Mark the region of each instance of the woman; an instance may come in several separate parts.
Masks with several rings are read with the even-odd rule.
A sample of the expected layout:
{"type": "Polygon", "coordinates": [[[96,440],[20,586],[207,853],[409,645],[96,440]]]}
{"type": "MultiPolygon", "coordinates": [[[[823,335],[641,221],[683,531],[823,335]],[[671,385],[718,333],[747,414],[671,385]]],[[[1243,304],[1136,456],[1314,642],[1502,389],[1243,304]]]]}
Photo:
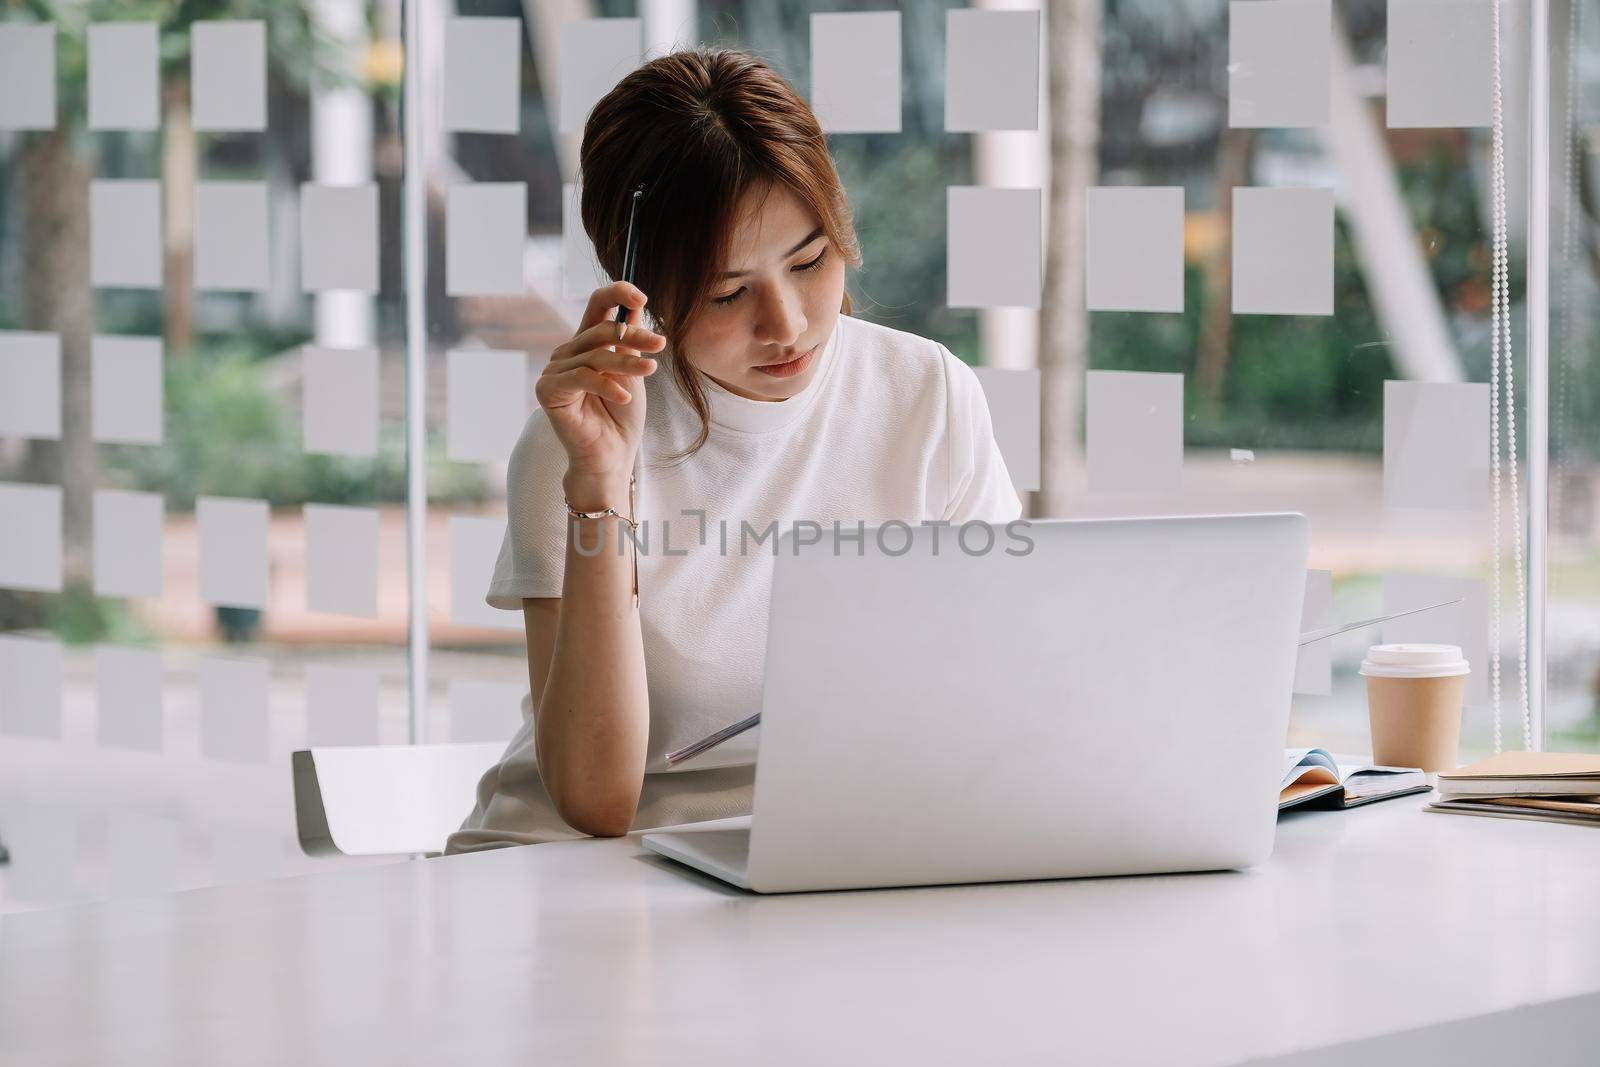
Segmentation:
{"type": "Polygon", "coordinates": [[[647,188],[639,213],[635,286],[620,282],[594,290],[576,335],[556,349],[535,390],[540,403],[512,454],[508,476],[509,525],[488,594],[489,604],[524,612],[530,683],[521,729],[477,787],[475,808],[446,844],[446,853],[583,837],[750,813],[754,773],[751,749],[730,744],[668,771],[663,755],[760,709],[775,537],[760,535],[802,518],[849,532],[890,521],[1008,522],[1023,510],[993,436],[988,408],[974,372],[935,341],[852,318],[843,274],[861,263],[848,203],[812,110],[779,75],[749,53],[705,48],[666,55],[634,70],[597,104],[586,125],[581,152],[583,224],[608,275],[621,277],[630,197],[640,182],[647,188]],[[610,308],[627,307],[626,333],[618,340],[610,308]]]}

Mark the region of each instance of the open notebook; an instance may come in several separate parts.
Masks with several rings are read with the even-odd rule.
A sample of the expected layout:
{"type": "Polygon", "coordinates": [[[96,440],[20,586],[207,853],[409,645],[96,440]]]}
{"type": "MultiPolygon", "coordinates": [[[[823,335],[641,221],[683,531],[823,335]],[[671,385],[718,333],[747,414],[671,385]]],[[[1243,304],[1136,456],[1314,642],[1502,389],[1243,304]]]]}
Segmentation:
{"type": "Polygon", "coordinates": [[[1366,757],[1344,755],[1336,756],[1321,748],[1286,749],[1285,770],[1280,793],[1279,811],[1297,806],[1348,808],[1388,798],[1427,791],[1429,786],[1424,772],[1416,768],[1399,768],[1372,764],[1366,757]]]}

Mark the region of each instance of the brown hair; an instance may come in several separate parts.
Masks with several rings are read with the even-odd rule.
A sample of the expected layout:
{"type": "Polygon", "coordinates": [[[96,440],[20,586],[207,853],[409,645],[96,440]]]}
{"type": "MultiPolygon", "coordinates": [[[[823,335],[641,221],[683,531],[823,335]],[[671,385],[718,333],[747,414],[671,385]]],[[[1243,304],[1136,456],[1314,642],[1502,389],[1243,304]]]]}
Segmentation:
{"type": "MultiPolygon", "coordinates": [[[[748,189],[782,185],[813,211],[830,242],[851,266],[860,267],[860,255],[850,207],[815,115],[785,79],[748,51],[703,47],[672,52],[634,69],[597,103],[586,122],[580,154],[581,218],[602,267],[611,278],[621,278],[631,193],[640,182],[647,186],[639,213],[635,283],[649,296],[645,320],[668,339],[665,362],[702,423],[696,441],[671,459],[688,458],[700,449],[709,435],[709,406],[695,370],[684,358],[683,341],[715,292],[735,234],[737,204],[748,189]]],[[[846,292],[840,311],[850,315],[853,301],[846,292]]]]}

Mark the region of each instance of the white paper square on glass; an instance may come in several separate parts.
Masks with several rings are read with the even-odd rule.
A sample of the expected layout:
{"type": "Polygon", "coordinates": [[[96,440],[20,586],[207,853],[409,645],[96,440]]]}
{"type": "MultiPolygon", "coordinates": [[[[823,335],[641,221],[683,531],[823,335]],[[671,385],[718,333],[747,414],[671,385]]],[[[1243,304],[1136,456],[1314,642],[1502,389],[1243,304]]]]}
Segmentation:
{"type": "Polygon", "coordinates": [[[63,683],[63,658],[61,642],[52,639],[0,634],[0,733],[13,736],[60,738],[63,683]]]}
{"type": "Polygon", "coordinates": [[[89,24],[87,32],[88,86],[88,127],[93,130],[156,130],[160,125],[158,24],[153,21],[133,22],[97,22],[89,24]]]}
{"type": "Polygon", "coordinates": [[[562,188],[563,204],[563,295],[568,299],[586,299],[594,289],[608,284],[611,280],[600,266],[593,244],[583,226],[581,218],[581,184],[564,183],[562,188]]]}
{"type": "Polygon", "coordinates": [[[948,265],[947,302],[948,307],[1040,307],[1042,277],[1042,203],[1040,190],[952,186],[947,189],[948,265]]]}
{"type": "Polygon", "coordinates": [[[266,661],[207,656],[200,656],[198,661],[201,755],[207,759],[248,763],[266,763],[268,748],[269,669],[266,661]]]}
{"type": "Polygon", "coordinates": [[[93,582],[96,595],[108,597],[159,597],[163,590],[164,569],[163,560],[164,498],[156,493],[115,490],[95,490],[93,504],[93,582]]]}
{"type": "Polygon", "coordinates": [[[1183,446],[1183,375],[1178,373],[1091,370],[1086,373],[1085,411],[1087,486],[1090,492],[1149,494],[1172,494],[1181,490],[1183,446]]]}
{"type": "Polygon", "coordinates": [[[584,18],[560,22],[558,41],[559,98],[558,103],[558,133],[582,133],[589,115],[598,101],[614,88],[617,82],[639,65],[643,55],[643,22],[636,18],[584,18]]]}
{"type": "Polygon", "coordinates": [[[450,729],[450,743],[507,741],[518,731],[522,719],[522,697],[527,691],[527,685],[474,680],[454,680],[449,683],[450,729]]]}
{"type": "Polygon", "coordinates": [[[1489,617],[1485,582],[1476,579],[1420,574],[1387,573],[1382,576],[1383,610],[1386,615],[1442,603],[1464,596],[1464,602],[1395,619],[1381,625],[1382,643],[1443,643],[1461,646],[1470,668],[1465,690],[1465,701],[1479,705],[1489,699],[1488,679],[1490,672],[1488,638],[1489,617]]]}
{"type": "Polygon", "coordinates": [[[1235,314],[1332,315],[1333,309],[1334,202],[1331,188],[1256,188],[1238,187],[1233,190],[1233,310],[1235,314]]]}
{"type": "Polygon", "coordinates": [[[947,131],[1037,130],[1039,125],[1041,18],[1038,10],[1005,11],[953,9],[946,12],[945,127],[947,131]]]}
{"type": "Polygon", "coordinates": [[[0,331],[0,437],[13,437],[56,440],[61,436],[61,345],[58,334],[26,331],[0,331]]]}
{"type": "Polygon", "coordinates": [[[334,505],[307,504],[304,508],[306,547],[306,603],[309,610],[373,618],[377,615],[379,513],[375,508],[334,505]]]}
{"type": "Polygon", "coordinates": [[[1007,368],[975,367],[974,371],[984,391],[996,443],[999,447],[1014,488],[1019,492],[1036,491],[1040,488],[1041,374],[1037,368],[1007,368]]]}
{"type": "Polygon", "coordinates": [[[161,752],[164,742],[163,659],[158,649],[101,645],[96,648],[97,742],[101,747],[153,752],[161,752]]]}
{"type": "Polygon", "coordinates": [[[210,604],[246,608],[266,608],[268,598],[268,503],[264,500],[200,496],[195,501],[200,544],[200,593],[203,601],[210,604]]]}
{"type": "Polygon", "coordinates": [[[307,345],[302,348],[303,447],[306,452],[366,456],[376,455],[378,440],[378,354],[375,348],[349,349],[328,349],[307,345]]]}
{"type": "MultiPolygon", "coordinates": [[[[1298,647],[1293,692],[1308,695],[1332,695],[1331,663],[1331,638],[1298,647]]],[[[1300,627],[1301,633],[1333,626],[1332,584],[1332,571],[1312,569],[1307,571],[1300,627]]]]}
{"type": "Polygon", "coordinates": [[[59,486],[9,483],[0,483],[0,588],[37,591],[58,592],[62,589],[62,491],[59,486]]]}
{"type": "Polygon", "coordinates": [[[1384,382],[1384,499],[1386,507],[1481,511],[1488,507],[1489,467],[1491,457],[1489,391],[1485,383],[1414,382],[1389,380],[1384,382]]]}
{"type": "Polygon", "coordinates": [[[4,71],[4,84],[0,96],[0,130],[48,130],[56,128],[56,48],[54,23],[0,22],[0,71],[4,71]]]}
{"type": "Polygon", "coordinates": [[[1387,125],[1391,128],[1490,126],[1492,119],[1493,0],[1389,0],[1386,63],[1387,125]]]}
{"type": "Polygon", "coordinates": [[[497,133],[517,133],[520,127],[521,43],[521,19],[505,17],[453,17],[444,19],[442,128],[451,131],[497,133]]]}
{"type": "Polygon", "coordinates": [[[305,669],[307,724],[307,744],[313,746],[346,745],[378,745],[379,691],[379,675],[376,670],[308,662],[305,669]]]}
{"type": "Polygon", "coordinates": [[[196,289],[224,291],[266,291],[270,286],[269,232],[270,228],[268,189],[263,181],[196,182],[194,208],[194,274],[196,289]]]}
{"type": "Polygon", "coordinates": [[[161,191],[159,182],[147,180],[92,180],[90,184],[90,273],[92,286],[106,288],[161,288],[163,275],[163,245],[161,191]]]}
{"type": "Polygon", "coordinates": [[[91,416],[93,441],[105,443],[161,444],[164,436],[163,340],[157,337],[95,335],[91,343],[91,416]]]}
{"type": "Polygon", "coordinates": [[[482,349],[451,349],[447,354],[447,456],[454,462],[507,462],[531,410],[527,355],[523,352],[482,349]]]}
{"type": "Polygon", "coordinates": [[[1328,125],[1331,93],[1332,15],[1330,0],[1232,0],[1229,6],[1229,126],[1237,128],[1289,127],[1319,127],[1328,125]]]}
{"type": "Polygon", "coordinates": [[[1087,301],[1088,310],[1154,312],[1182,312],[1184,308],[1184,190],[1180,187],[1093,187],[1088,190],[1086,213],[1087,301]]]}
{"type": "Polygon", "coordinates": [[[901,132],[901,14],[896,11],[811,14],[811,105],[824,133],[866,132],[901,132]]]}
{"type": "Polygon", "coordinates": [[[449,518],[450,600],[450,622],[460,625],[482,626],[515,631],[523,629],[519,614],[491,607],[485,600],[506,530],[506,520],[456,515],[449,518]]]}
{"type": "Polygon", "coordinates": [[[264,23],[258,20],[210,20],[193,22],[191,29],[191,122],[196,131],[259,131],[266,129],[266,41],[264,23]]]}
{"type": "Polygon", "coordinates": [[[527,236],[526,183],[467,182],[450,185],[447,195],[446,245],[446,295],[517,295],[525,292],[524,251],[527,236]]]}
{"type": "Polygon", "coordinates": [[[307,183],[302,186],[300,209],[301,238],[300,243],[302,289],[307,292],[340,291],[377,292],[379,288],[379,203],[377,186],[372,183],[342,186],[307,183]]]}

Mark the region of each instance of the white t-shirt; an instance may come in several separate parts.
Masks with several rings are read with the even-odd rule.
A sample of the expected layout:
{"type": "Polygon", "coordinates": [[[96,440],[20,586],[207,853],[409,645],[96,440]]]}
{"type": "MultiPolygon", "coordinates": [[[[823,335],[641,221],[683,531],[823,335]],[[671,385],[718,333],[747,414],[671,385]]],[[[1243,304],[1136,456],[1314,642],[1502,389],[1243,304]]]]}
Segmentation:
{"type": "MultiPolygon", "coordinates": [[[[813,520],[828,531],[900,521],[1005,522],[1021,517],[1022,507],[994,437],[987,403],[976,374],[941,343],[842,314],[820,353],[815,377],[802,393],[778,402],[746,399],[701,376],[710,406],[710,436],[697,454],[665,470],[661,458],[692,444],[700,424],[664,362],[646,381],[648,409],[636,473],[639,609],[648,686],[650,722],[646,774],[669,774],[663,755],[760,710],[775,537],[754,540],[775,519],[780,533],[796,520],[813,520]],[[750,526],[741,555],[740,538],[744,522],[750,526]]],[[[567,457],[543,410],[534,412],[512,454],[508,474],[508,525],[486,600],[495,607],[520,611],[522,598],[561,597],[568,528],[561,485],[567,457]]],[[[685,764],[683,769],[748,764],[754,755],[749,746],[731,743],[685,764]]],[[[524,722],[505,757],[526,766],[533,760],[530,706],[525,697],[524,722]]]]}

